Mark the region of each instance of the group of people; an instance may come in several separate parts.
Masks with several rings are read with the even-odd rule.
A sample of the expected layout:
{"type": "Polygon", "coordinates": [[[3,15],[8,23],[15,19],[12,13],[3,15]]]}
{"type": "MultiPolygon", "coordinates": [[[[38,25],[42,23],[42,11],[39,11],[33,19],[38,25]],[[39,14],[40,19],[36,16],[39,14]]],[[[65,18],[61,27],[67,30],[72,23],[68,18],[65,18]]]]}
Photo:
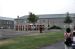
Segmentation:
{"type": "Polygon", "coordinates": [[[66,28],[66,32],[64,34],[65,40],[64,44],[65,42],[65,49],[75,49],[75,26],[74,29],[73,28],[72,32],[70,28],[66,28]]]}

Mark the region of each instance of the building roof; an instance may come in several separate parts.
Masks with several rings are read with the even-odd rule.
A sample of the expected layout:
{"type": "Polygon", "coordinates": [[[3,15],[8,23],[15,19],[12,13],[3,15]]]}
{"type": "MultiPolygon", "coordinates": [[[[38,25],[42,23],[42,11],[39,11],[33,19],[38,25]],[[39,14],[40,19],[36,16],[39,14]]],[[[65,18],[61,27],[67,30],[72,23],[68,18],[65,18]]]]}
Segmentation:
{"type": "Polygon", "coordinates": [[[14,18],[9,18],[0,16],[0,20],[10,20],[14,21],[14,18]]]}
{"type": "MultiPolygon", "coordinates": [[[[41,15],[36,15],[37,17],[42,18],[62,18],[66,17],[66,14],[43,14],[41,15]]],[[[20,17],[20,19],[24,19],[28,18],[28,15],[27,15],[20,17]]],[[[69,15],[72,17],[75,17],[75,14],[74,13],[69,15]]]]}

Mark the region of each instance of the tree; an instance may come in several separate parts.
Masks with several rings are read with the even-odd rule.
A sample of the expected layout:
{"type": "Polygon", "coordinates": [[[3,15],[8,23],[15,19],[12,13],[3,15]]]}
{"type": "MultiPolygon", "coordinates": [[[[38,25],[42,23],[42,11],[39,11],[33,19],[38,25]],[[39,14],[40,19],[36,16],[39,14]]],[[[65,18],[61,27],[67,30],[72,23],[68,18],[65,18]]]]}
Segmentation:
{"type": "Polygon", "coordinates": [[[69,14],[69,12],[67,12],[64,22],[66,25],[67,23],[70,28],[70,24],[72,23],[72,20],[69,14]]]}
{"type": "Polygon", "coordinates": [[[49,22],[49,18],[48,21],[48,29],[50,27],[49,22]]]}
{"type": "Polygon", "coordinates": [[[37,22],[38,18],[36,15],[30,12],[29,15],[29,17],[27,18],[29,22],[35,24],[37,22]]]}

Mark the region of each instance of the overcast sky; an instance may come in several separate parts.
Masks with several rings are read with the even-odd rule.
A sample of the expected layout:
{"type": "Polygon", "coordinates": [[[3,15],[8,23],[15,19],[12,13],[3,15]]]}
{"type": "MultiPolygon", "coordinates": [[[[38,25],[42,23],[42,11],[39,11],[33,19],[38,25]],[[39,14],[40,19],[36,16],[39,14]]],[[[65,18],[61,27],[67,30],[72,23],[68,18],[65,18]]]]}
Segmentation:
{"type": "Polygon", "coordinates": [[[75,0],[0,0],[0,16],[7,17],[15,18],[19,15],[20,16],[27,15],[30,13],[28,12],[33,12],[35,14],[49,14],[62,13],[70,12],[71,13],[75,13],[75,0]]]}

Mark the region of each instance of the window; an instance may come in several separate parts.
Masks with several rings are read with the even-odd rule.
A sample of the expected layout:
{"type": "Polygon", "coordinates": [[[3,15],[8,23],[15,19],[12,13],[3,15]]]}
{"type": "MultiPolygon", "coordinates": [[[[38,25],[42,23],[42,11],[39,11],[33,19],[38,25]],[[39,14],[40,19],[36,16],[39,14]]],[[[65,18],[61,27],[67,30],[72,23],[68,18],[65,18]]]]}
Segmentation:
{"type": "Polygon", "coordinates": [[[8,24],[9,24],[8,20],[7,23],[8,24]]]}
{"type": "Polygon", "coordinates": [[[45,22],[45,19],[42,21],[45,22]]]}

